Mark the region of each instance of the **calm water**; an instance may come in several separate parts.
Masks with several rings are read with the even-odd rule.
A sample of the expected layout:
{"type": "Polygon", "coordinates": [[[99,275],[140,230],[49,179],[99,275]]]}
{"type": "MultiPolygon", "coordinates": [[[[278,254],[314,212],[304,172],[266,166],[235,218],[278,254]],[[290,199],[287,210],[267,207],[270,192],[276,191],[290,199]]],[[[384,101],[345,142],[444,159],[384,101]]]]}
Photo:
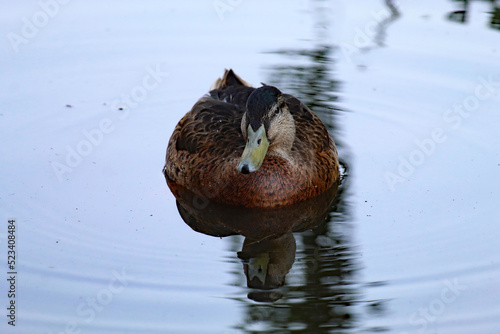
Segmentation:
{"type": "Polygon", "coordinates": [[[0,198],[2,254],[7,259],[7,220],[16,219],[16,327],[7,324],[7,267],[4,261],[0,297],[4,313],[0,326],[1,333],[347,333],[372,332],[407,333],[500,333],[500,236],[498,205],[500,201],[500,4],[490,1],[340,1],[278,1],[274,2],[226,1],[125,4],[115,1],[15,3],[5,4],[0,23],[2,34],[0,136],[0,198]],[[336,140],[345,175],[340,185],[320,201],[277,212],[232,212],[226,208],[208,206],[211,214],[173,198],[161,174],[167,142],[176,123],[226,68],[230,68],[255,86],[264,81],[298,97],[322,118],[336,140]],[[276,221],[282,221],[278,239],[271,238],[276,221]]]}

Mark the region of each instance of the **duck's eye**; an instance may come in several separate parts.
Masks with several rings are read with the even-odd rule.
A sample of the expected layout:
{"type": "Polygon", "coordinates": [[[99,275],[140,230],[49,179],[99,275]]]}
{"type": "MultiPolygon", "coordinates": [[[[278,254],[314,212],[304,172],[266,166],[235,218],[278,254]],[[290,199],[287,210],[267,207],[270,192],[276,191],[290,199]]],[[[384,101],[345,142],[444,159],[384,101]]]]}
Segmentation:
{"type": "Polygon", "coordinates": [[[280,113],[280,109],[278,106],[275,110],[275,115],[276,115],[280,113]]]}

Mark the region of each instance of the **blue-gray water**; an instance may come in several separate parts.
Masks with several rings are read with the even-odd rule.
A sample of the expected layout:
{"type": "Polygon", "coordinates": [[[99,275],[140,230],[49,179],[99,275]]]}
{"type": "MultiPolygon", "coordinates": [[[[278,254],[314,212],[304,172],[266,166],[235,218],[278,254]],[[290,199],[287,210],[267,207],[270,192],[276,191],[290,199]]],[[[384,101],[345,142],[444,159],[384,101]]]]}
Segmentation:
{"type": "Polygon", "coordinates": [[[16,327],[7,324],[8,288],[4,278],[0,292],[3,311],[1,333],[356,333],[362,332],[415,333],[498,333],[500,329],[500,233],[498,207],[500,196],[500,66],[500,5],[492,1],[363,1],[210,1],[125,3],[115,1],[53,2],[5,3],[0,22],[1,33],[0,190],[2,276],[7,277],[7,220],[17,220],[16,327]],[[256,86],[265,81],[297,96],[324,120],[336,140],[346,175],[323,224],[284,237],[275,254],[285,262],[285,285],[268,293],[247,287],[242,236],[214,237],[193,231],[182,219],[161,172],[168,139],[176,124],[226,67],[256,86]]]}

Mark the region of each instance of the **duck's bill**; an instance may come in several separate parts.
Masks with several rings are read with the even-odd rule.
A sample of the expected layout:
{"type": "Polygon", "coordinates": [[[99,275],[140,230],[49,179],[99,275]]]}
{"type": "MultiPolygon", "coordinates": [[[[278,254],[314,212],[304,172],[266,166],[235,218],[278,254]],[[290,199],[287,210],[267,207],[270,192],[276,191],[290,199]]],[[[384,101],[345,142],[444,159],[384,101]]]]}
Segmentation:
{"type": "Polygon", "coordinates": [[[247,131],[248,140],[237,168],[240,173],[246,174],[257,171],[261,166],[267,153],[269,145],[264,125],[260,126],[255,132],[249,124],[247,131]]]}
{"type": "Polygon", "coordinates": [[[270,259],[269,257],[269,253],[261,253],[256,256],[258,257],[251,258],[248,262],[248,278],[250,282],[256,279],[263,285],[264,285],[266,281],[267,271],[270,259]]]}

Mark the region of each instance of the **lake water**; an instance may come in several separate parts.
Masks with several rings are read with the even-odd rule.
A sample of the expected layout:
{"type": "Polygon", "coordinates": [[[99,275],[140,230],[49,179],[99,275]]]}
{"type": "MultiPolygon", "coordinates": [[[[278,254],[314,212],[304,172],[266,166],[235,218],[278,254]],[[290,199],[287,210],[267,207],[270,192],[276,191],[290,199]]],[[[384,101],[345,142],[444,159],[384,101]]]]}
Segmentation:
{"type": "MultiPolygon", "coordinates": [[[[493,1],[299,1],[150,1],[143,3],[47,0],[38,2],[6,2],[1,15],[0,96],[0,195],[2,268],[0,333],[354,333],[367,332],[408,333],[500,333],[500,135],[500,4],[493,1]],[[345,174],[331,205],[308,204],[280,215],[299,218],[318,206],[310,221],[305,218],[281,238],[257,243],[238,234],[221,238],[205,234],[225,235],[231,232],[188,220],[198,233],[185,223],[161,173],[168,139],[177,122],[225,69],[230,68],[254,86],[264,81],[298,97],[322,118],[336,140],[345,174]],[[8,269],[9,220],[15,220],[16,266],[8,269]],[[267,290],[247,287],[247,278],[264,279],[259,268],[276,277],[267,290]],[[15,301],[15,327],[9,324],[9,304],[15,301]],[[14,275],[15,287],[5,282],[14,275]],[[7,296],[14,287],[16,297],[7,296]]],[[[244,223],[239,228],[246,233],[264,233],[267,225],[247,231],[244,223]]],[[[194,213],[178,205],[185,218],[194,213]]]]}

